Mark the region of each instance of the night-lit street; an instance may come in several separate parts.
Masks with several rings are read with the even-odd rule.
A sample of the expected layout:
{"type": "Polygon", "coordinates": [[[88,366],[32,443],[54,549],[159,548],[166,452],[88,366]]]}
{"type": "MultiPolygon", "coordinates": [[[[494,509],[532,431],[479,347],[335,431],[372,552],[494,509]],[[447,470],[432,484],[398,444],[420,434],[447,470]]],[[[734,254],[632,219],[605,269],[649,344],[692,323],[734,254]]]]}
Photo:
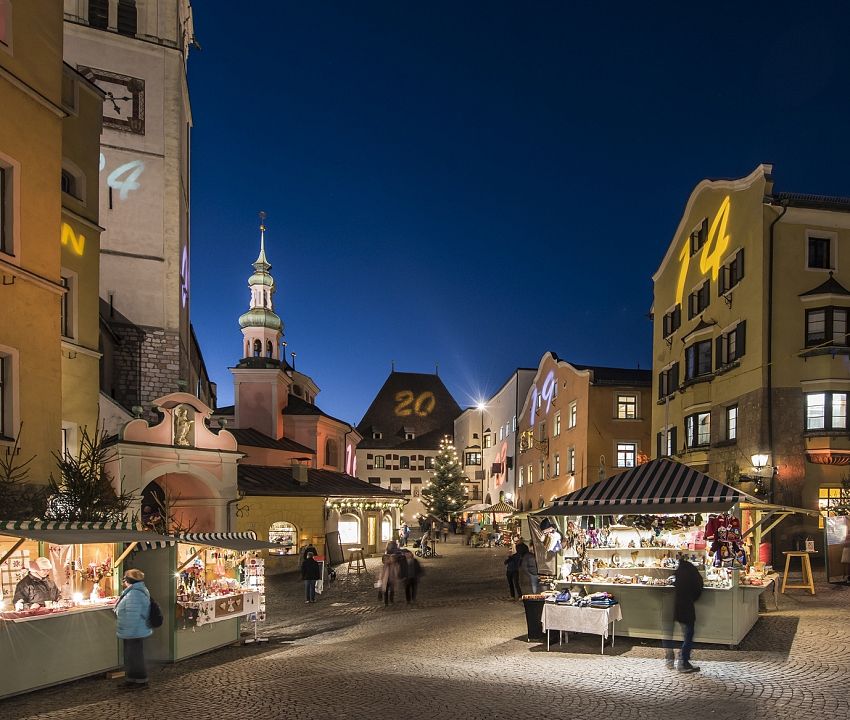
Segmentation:
{"type": "MultiPolygon", "coordinates": [[[[315,606],[305,611],[300,584],[294,578],[269,580],[269,645],[229,648],[152,672],[150,689],[124,692],[113,680],[91,679],[0,703],[0,718],[168,718],[225,719],[251,716],[273,718],[426,718],[561,717],[584,718],[765,718],[847,717],[850,644],[847,639],[850,588],[819,583],[815,597],[797,590],[780,597],[779,610],[765,613],[738,650],[698,645],[693,658],[703,671],[685,676],[666,670],[657,643],[619,638],[601,657],[597,636],[571,636],[569,644],[546,653],[545,645],[525,643],[525,622],[520,604],[506,600],[501,548],[473,550],[450,542],[443,558],[428,562],[418,608],[379,608],[369,576],[347,578],[343,567],[339,579],[315,606]]],[[[373,572],[378,560],[368,561],[373,572]]]]}

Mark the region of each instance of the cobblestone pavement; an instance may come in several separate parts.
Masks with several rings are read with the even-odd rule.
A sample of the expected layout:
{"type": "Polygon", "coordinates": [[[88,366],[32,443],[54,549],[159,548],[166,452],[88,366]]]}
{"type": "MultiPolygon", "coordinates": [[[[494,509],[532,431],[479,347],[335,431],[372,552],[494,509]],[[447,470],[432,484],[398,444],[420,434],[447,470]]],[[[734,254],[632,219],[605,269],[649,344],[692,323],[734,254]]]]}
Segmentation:
{"type": "Polygon", "coordinates": [[[379,560],[367,560],[371,575],[340,575],[314,605],[304,605],[301,582],[286,576],[267,579],[270,620],[263,631],[271,639],[267,645],[230,647],[176,665],[154,668],[150,690],[120,691],[114,681],[94,678],[0,702],[0,719],[71,718],[86,719],[181,718],[227,720],[234,718],[410,718],[482,720],[497,717],[554,718],[750,719],[850,718],[850,642],[847,630],[850,617],[850,588],[819,583],[815,597],[796,590],[780,598],[779,610],[765,613],[737,651],[719,646],[698,645],[693,658],[703,671],[690,676],[666,670],[658,642],[620,638],[600,656],[598,636],[579,636],[549,653],[540,644],[526,642],[522,604],[508,602],[501,549],[474,549],[451,543],[437,546],[444,557],[427,561],[418,606],[379,606],[372,584],[379,560]]]}

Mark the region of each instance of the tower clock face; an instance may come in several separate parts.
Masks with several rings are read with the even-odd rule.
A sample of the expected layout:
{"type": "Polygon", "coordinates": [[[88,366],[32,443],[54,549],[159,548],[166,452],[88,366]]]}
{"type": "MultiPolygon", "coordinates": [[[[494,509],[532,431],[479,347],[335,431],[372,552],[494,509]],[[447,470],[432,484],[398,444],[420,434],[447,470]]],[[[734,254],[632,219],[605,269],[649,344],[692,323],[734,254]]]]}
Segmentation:
{"type": "Polygon", "coordinates": [[[116,130],[145,135],[145,81],[141,79],[86,66],[77,66],[80,72],[95,83],[106,93],[103,109],[103,126],[116,130]]]}

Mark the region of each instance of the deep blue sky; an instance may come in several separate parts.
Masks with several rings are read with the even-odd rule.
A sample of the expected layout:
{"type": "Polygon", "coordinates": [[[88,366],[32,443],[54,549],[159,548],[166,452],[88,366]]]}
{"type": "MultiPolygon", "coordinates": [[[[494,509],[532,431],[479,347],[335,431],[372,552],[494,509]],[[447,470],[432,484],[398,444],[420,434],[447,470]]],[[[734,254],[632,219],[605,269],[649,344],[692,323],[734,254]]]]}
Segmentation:
{"type": "Polygon", "coordinates": [[[440,374],[462,407],[497,389],[516,366],[535,366],[546,349],[577,362],[650,368],[651,276],[666,251],[690,191],[701,178],[746,176],[760,162],[773,162],[777,190],[850,195],[848,124],[850,118],[848,12],[845,3],[663,3],[299,1],[232,3],[195,1],[196,36],[204,49],[190,57],[190,88],[194,116],[192,196],[192,317],[222,405],[233,401],[229,368],[241,357],[237,316],[247,308],[246,280],[258,248],[257,211],[268,212],[267,250],[278,286],[276,305],[298,365],[323,388],[317,403],[326,411],[351,422],[358,421],[391,369],[430,373],[439,362],[440,374]]]}

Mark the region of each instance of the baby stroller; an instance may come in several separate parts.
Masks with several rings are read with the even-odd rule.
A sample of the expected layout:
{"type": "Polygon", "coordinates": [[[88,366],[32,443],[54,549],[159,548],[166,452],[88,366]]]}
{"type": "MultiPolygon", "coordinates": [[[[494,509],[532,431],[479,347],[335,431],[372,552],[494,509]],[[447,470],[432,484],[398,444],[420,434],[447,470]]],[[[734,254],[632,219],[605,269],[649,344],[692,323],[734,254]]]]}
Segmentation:
{"type": "Polygon", "coordinates": [[[423,538],[414,542],[415,552],[415,556],[424,558],[433,557],[435,553],[432,547],[428,543],[427,538],[423,536],[423,538]]]}

